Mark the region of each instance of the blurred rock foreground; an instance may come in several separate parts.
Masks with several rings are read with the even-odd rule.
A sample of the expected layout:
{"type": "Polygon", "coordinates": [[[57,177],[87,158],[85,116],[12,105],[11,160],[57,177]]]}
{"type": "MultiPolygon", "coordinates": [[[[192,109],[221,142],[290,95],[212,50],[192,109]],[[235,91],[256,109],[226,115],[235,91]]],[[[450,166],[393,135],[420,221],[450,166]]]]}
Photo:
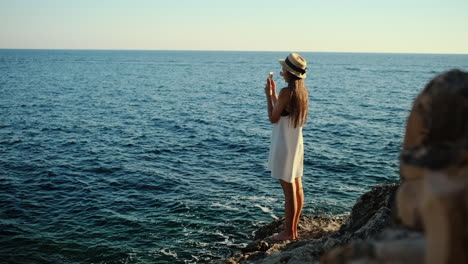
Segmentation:
{"type": "Polygon", "coordinates": [[[324,263],[328,264],[355,263],[363,264],[386,263],[418,263],[439,264],[468,263],[468,73],[457,70],[452,70],[437,76],[427,84],[414,101],[407,122],[400,159],[400,184],[380,185],[373,188],[359,198],[353,207],[350,215],[345,219],[338,219],[315,216],[302,216],[299,225],[299,240],[290,242],[274,243],[268,238],[282,229],[283,219],[277,220],[257,230],[252,243],[224,260],[218,260],[213,263],[324,263]]]}

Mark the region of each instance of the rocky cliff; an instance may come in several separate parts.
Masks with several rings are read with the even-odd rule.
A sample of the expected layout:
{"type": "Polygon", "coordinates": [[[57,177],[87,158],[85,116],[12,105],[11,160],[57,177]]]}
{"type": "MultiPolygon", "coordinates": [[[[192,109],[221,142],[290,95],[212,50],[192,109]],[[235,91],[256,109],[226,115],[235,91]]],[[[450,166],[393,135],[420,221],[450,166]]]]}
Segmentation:
{"type": "Polygon", "coordinates": [[[357,201],[353,208],[348,218],[334,218],[319,216],[302,216],[298,228],[300,239],[296,241],[275,243],[270,240],[269,237],[280,231],[285,219],[280,219],[272,222],[256,231],[253,238],[254,241],[249,244],[239,252],[235,252],[229,257],[223,260],[219,260],[213,263],[306,263],[317,262],[322,254],[336,246],[345,244],[351,240],[370,238],[380,233],[387,227],[391,225],[391,214],[395,194],[398,184],[391,184],[376,186],[370,191],[362,195],[357,201]]]}

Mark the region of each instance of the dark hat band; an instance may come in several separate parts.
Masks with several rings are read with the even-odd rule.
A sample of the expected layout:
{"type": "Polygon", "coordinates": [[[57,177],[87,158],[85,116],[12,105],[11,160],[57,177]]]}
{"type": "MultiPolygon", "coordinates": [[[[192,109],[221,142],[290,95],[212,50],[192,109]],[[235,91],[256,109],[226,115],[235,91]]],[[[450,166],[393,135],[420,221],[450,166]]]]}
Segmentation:
{"type": "Polygon", "coordinates": [[[290,62],[288,56],[285,60],[285,63],[292,69],[297,72],[302,73],[300,74],[304,74],[306,73],[305,69],[302,69],[296,66],[290,62]]]}

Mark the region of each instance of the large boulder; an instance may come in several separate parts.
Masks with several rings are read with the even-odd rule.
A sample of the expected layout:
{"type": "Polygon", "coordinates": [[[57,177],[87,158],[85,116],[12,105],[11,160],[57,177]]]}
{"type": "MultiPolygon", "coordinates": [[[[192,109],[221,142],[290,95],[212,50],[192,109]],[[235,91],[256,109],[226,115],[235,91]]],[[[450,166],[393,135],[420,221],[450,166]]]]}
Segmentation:
{"type": "MultiPolygon", "coordinates": [[[[416,98],[407,121],[406,133],[403,142],[403,149],[400,156],[400,172],[401,184],[397,194],[395,215],[402,228],[411,228],[403,231],[404,236],[396,239],[392,236],[362,241],[353,241],[346,245],[335,248],[328,252],[322,257],[321,262],[326,263],[436,263],[444,264],[455,263],[468,263],[468,183],[468,73],[457,70],[453,70],[435,77],[416,98]]],[[[394,228],[386,232],[391,234],[399,231],[394,228]]]]}

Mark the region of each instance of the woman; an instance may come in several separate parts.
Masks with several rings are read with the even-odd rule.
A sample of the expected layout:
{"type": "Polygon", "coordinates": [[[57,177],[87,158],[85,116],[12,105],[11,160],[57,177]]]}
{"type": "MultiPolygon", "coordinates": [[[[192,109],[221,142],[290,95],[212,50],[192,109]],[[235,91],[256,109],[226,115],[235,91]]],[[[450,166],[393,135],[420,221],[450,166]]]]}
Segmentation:
{"type": "Polygon", "coordinates": [[[306,123],[308,108],[308,93],[304,81],[306,77],[306,60],[296,53],[290,53],[285,60],[279,60],[282,66],[282,70],[281,74],[288,85],[280,91],[279,95],[276,94],[276,85],[272,78],[268,78],[265,88],[269,120],[273,124],[272,139],[269,158],[269,167],[272,177],[278,179],[282,187],[285,197],[285,226],[284,231],[271,238],[275,241],[279,241],[294,240],[298,238],[297,226],[304,202],[304,198],[302,185],[303,165],[303,159],[304,155],[303,146],[302,126],[306,123]]]}

